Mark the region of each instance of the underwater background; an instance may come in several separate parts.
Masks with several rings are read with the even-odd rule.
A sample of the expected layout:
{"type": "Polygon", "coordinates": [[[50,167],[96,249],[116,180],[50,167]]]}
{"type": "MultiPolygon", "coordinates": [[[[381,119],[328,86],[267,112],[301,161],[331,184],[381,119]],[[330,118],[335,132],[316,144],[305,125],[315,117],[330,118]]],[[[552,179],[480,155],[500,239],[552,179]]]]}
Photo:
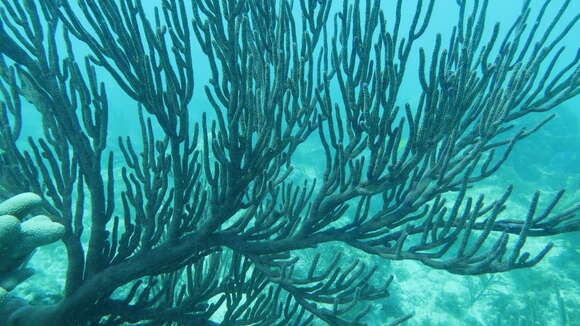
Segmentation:
{"type": "MultiPolygon", "coordinates": [[[[418,263],[409,261],[397,262],[364,255],[360,252],[341,244],[327,244],[318,248],[297,253],[303,259],[305,266],[314,253],[342,251],[346,257],[359,258],[369,265],[379,264],[381,273],[378,281],[394,276],[389,297],[371,303],[372,309],[366,321],[370,325],[382,325],[386,319],[409,313],[416,315],[403,325],[416,326],[470,325],[475,326],[580,326],[580,231],[547,239],[529,238],[526,249],[533,253],[539,252],[548,241],[553,241],[555,246],[545,259],[535,267],[506,273],[480,276],[460,276],[429,268],[418,263]]],[[[580,100],[577,96],[553,111],[557,116],[536,133],[517,144],[506,164],[493,176],[472,189],[469,196],[484,194],[486,198],[498,198],[509,184],[514,184],[514,190],[504,216],[524,218],[534,191],[539,190],[542,194],[542,204],[546,204],[560,189],[568,190],[559,209],[564,209],[580,201],[580,100]]],[[[61,243],[40,248],[30,263],[37,273],[12,293],[37,303],[56,302],[63,289],[66,266],[66,255],[61,243]]],[[[137,105],[122,92],[104,71],[99,77],[107,86],[110,109],[109,147],[118,161],[115,174],[119,175],[123,160],[118,148],[117,137],[131,137],[135,144],[140,144],[140,133],[137,121],[137,105]]],[[[292,162],[296,168],[291,178],[298,183],[305,179],[322,176],[324,152],[315,136],[300,146],[292,162]]],[[[449,38],[450,27],[456,20],[455,0],[439,0],[428,33],[419,41],[418,45],[431,50],[436,33],[442,33],[444,40],[449,38]]],[[[205,57],[197,47],[199,59],[195,65],[195,99],[191,108],[193,122],[200,121],[202,112],[207,112],[211,118],[213,113],[203,91],[210,74],[205,57]]],[[[522,0],[490,0],[489,23],[506,22],[503,31],[519,12],[522,0]]],[[[415,105],[418,99],[420,88],[413,69],[418,66],[416,54],[408,65],[410,71],[403,87],[400,102],[415,105]]],[[[37,112],[30,106],[24,106],[25,122],[22,147],[26,148],[27,136],[38,137],[42,135],[42,123],[37,112]]],[[[564,42],[570,49],[564,53],[563,63],[574,57],[580,35],[572,33],[564,42]]],[[[540,113],[517,122],[532,126],[547,115],[540,113]]],[[[580,12],[580,1],[574,0],[567,15],[573,16],[580,12]]],[[[80,56],[89,51],[80,44],[75,44],[80,56]]],[[[541,0],[532,0],[532,4],[542,4],[541,0]]],[[[386,9],[391,1],[384,1],[386,9]]],[[[411,13],[403,16],[410,20],[411,13]]],[[[156,1],[146,1],[153,5],[156,1]]]]}

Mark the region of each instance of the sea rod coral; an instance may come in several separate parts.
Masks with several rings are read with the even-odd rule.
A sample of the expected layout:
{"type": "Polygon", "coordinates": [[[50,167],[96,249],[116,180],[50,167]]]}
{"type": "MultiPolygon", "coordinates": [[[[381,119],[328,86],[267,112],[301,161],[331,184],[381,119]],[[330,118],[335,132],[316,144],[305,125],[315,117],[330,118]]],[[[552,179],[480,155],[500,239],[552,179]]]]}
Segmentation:
{"type": "MultiPolygon", "coordinates": [[[[549,236],[580,230],[579,206],[562,206],[563,191],[546,200],[535,192],[525,216],[515,216],[507,209],[512,186],[492,199],[471,191],[499,170],[519,141],[534,133],[554,116],[546,115],[534,126],[526,117],[548,113],[580,93],[579,51],[561,46],[564,39],[577,31],[578,17],[565,14],[573,1],[522,1],[521,11],[514,21],[497,24],[488,13],[489,0],[453,0],[458,23],[443,36],[431,30],[433,14],[442,1],[218,0],[1,0],[0,9],[0,197],[6,199],[24,193],[36,193],[41,214],[48,216],[66,250],[67,268],[62,296],[50,304],[31,304],[3,291],[12,304],[0,307],[0,324],[13,326],[96,325],[366,325],[370,302],[387,297],[390,281],[378,268],[388,260],[414,260],[432,268],[463,275],[494,273],[535,266],[550,250],[553,244],[529,253],[525,242],[531,237],[549,236]],[[315,256],[299,259],[300,253],[332,242],[341,243],[373,259],[375,267],[320,250],[315,256]],[[320,148],[320,175],[298,176],[295,159],[308,145],[320,148]],[[127,133],[115,142],[113,125],[121,114],[133,115],[140,137],[127,133]],[[406,82],[418,76],[416,98],[407,104],[406,82]],[[111,91],[122,91],[134,105],[120,104],[111,91]],[[41,125],[36,135],[30,127],[33,107],[41,125]],[[197,72],[208,69],[210,76],[206,82],[197,72]],[[431,36],[430,47],[418,44],[431,36]],[[205,106],[195,99],[205,94],[205,106]]],[[[397,313],[383,317],[391,325],[403,324],[412,316],[397,313]]],[[[12,262],[2,253],[1,268],[12,262]]]]}

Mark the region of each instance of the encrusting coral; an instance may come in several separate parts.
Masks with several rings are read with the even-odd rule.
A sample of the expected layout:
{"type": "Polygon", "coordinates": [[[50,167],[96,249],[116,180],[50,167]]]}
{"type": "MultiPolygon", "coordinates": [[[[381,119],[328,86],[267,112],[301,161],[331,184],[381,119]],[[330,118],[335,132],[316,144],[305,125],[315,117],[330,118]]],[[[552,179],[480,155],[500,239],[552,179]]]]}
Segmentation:
{"type": "Polygon", "coordinates": [[[33,193],[22,193],[6,200],[0,204],[0,308],[2,308],[3,302],[8,292],[20,283],[32,275],[32,270],[24,267],[36,248],[57,241],[63,236],[65,231],[64,226],[58,223],[54,222],[48,217],[44,215],[38,215],[25,220],[24,219],[29,212],[41,205],[42,201],[41,197],[33,193]]]}

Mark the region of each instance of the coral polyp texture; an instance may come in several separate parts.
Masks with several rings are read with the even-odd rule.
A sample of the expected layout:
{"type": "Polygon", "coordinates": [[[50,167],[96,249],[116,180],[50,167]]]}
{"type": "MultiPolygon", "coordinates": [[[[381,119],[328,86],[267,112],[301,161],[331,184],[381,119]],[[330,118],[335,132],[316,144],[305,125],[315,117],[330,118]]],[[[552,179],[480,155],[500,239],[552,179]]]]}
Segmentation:
{"type": "MultiPolygon", "coordinates": [[[[580,230],[578,194],[514,188],[515,181],[503,174],[515,147],[537,136],[566,102],[577,100],[580,92],[579,0],[146,0],[1,0],[0,7],[0,198],[10,198],[0,205],[0,288],[5,304],[0,306],[0,325],[35,326],[179,326],[426,325],[454,325],[450,321],[425,320],[437,316],[407,293],[420,286],[427,290],[443,282],[432,281],[430,272],[471,280],[443,288],[437,301],[459,315],[461,325],[476,325],[475,318],[487,318],[487,325],[550,325],[538,320],[513,320],[507,312],[520,304],[498,304],[484,316],[476,306],[503,288],[484,276],[513,271],[527,275],[540,270],[561,252],[561,236],[580,230]],[[30,280],[29,262],[50,265],[30,280]],[[461,302],[460,290],[471,283],[471,306],[461,302]],[[35,248],[60,239],[62,244],[42,248],[32,257],[35,248]],[[529,194],[524,202],[517,194],[522,190],[529,194]],[[39,259],[48,250],[53,256],[39,259]]],[[[570,296],[563,292],[557,305],[560,325],[566,324],[570,296]]],[[[566,149],[553,157],[553,167],[569,167],[557,160],[576,157],[566,149]]]]}

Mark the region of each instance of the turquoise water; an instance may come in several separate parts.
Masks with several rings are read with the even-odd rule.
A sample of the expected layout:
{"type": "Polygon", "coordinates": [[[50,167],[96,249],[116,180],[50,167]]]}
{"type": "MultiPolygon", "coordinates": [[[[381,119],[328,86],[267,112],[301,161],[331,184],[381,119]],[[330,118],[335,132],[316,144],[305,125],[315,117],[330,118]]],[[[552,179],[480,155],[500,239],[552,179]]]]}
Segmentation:
{"type": "MultiPolygon", "coordinates": [[[[532,268],[490,275],[462,276],[431,268],[414,261],[395,261],[366,254],[343,244],[332,242],[291,253],[293,257],[301,257],[296,268],[306,272],[316,253],[323,254],[322,262],[330,262],[336,252],[344,254],[341,265],[348,266],[358,259],[368,267],[378,265],[378,270],[370,282],[376,286],[384,284],[391,275],[395,278],[389,288],[389,297],[363,303],[350,315],[355,315],[367,304],[371,309],[363,321],[370,325],[383,325],[407,314],[415,316],[402,325],[416,326],[470,325],[477,326],[580,326],[580,234],[576,232],[551,237],[529,239],[524,250],[536,254],[551,240],[555,246],[544,260],[532,268]]],[[[509,184],[515,187],[501,218],[524,219],[535,190],[541,191],[540,212],[560,189],[568,190],[556,211],[562,211],[580,202],[580,100],[577,95],[551,111],[557,115],[537,132],[518,143],[504,165],[492,176],[476,184],[467,194],[473,198],[483,194],[488,201],[499,199],[509,184]]],[[[122,90],[104,69],[97,67],[99,80],[105,84],[109,101],[109,124],[107,138],[107,153],[113,153],[114,161],[113,173],[119,192],[123,186],[123,167],[127,165],[121,153],[118,137],[130,138],[137,149],[142,150],[141,131],[137,122],[137,103],[122,90]]],[[[66,251],[60,242],[39,248],[29,264],[37,273],[10,293],[36,305],[49,304],[62,300],[67,268],[66,251]]],[[[408,62],[404,82],[396,101],[400,105],[410,104],[414,111],[420,102],[421,86],[416,73],[419,62],[418,48],[423,47],[429,57],[434,45],[436,34],[440,33],[445,47],[451,37],[450,30],[457,18],[455,1],[437,1],[431,23],[425,36],[418,40],[408,62]]],[[[287,180],[301,186],[305,181],[319,180],[315,190],[320,190],[320,182],[324,177],[326,156],[316,131],[294,153],[292,164],[295,168],[287,180]]],[[[199,46],[194,44],[195,87],[190,107],[189,122],[200,123],[204,112],[210,120],[216,118],[204,90],[211,80],[210,67],[199,46]]],[[[23,101],[23,131],[16,143],[20,150],[30,150],[28,136],[35,140],[44,136],[41,116],[30,103],[23,101]]],[[[513,21],[519,11],[522,1],[493,1],[489,4],[488,25],[483,39],[490,37],[493,23],[502,22],[502,32],[507,29],[506,22],[513,21]]],[[[579,32],[577,27],[560,43],[566,47],[561,56],[562,63],[574,60],[579,32]]],[[[546,117],[548,113],[537,113],[514,122],[516,128],[533,126],[546,117]]],[[[411,23],[413,2],[404,2],[401,29],[405,31],[411,23]]],[[[73,39],[75,53],[79,59],[90,52],[87,46],[73,39]]],[[[580,11],[580,2],[574,0],[564,16],[569,20],[580,11]]],[[[341,93],[335,81],[330,87],[331,99],[341,104],[341,93]]],[[[222,306],[209,320],[218,323],[224,318],[226,307],[222,306]]],[[[333,223],[334,228],[344,226],[352,216],[352,208],[344,217],[333,223]]],[[[116,197],[115,215],[123,216],[123,206],[121,198],[116,197]]],[[[161,140],[162,128],[153,119],[152,132],[161,140]]],[[[371,211],[376,212],[381,208],[382,200],[376,197],[371,204],[371,211]]],[[[85,246],[88,240],[89,219],[85,218],[85,230],[81,239],[85,246]]],[[[383,1],[381,7],[387,15],[393,11],[391,2],[383,1]]],[[[532,0],[532,12],[537,13],[543,1],[532,0]]],[[[446,207],[451,208],[456,193],[448,193],[446,207]]],[[[82,208],[88,216],[91,207],[89,201],[85,201],[82,208]]],[[[128,287],[122,287],[113,294],[119,296],[127,293],[128,287]]],[[[405,131],[400,147],[402,152],[409,133],[405,131]]],[[[339,1],[334,1],[331,16],[340,8],[339,1]]],[[[547,16],[556,14],[554,7],[548,7],[547,16]]],[[[148,15],[153,12],[148,3],[145,9],[148,15]]],[[[327,28],[331,34],[334,28],[330,22],[327,28]]],[[[261,321],[250,325],[269,325],[261,321]]],[[[313,325],[327,324],[316,320],[313,325]]],[[[146,118],[154,118],[151,114],[144,113],[146,118]]],[[[104,182],[108,179],[103,168],[104,182]]],[[[167,180],[175,182],[171,174],[167,180]]],[[[107,230],[113,230],[110,222],[107,230]]]]}

